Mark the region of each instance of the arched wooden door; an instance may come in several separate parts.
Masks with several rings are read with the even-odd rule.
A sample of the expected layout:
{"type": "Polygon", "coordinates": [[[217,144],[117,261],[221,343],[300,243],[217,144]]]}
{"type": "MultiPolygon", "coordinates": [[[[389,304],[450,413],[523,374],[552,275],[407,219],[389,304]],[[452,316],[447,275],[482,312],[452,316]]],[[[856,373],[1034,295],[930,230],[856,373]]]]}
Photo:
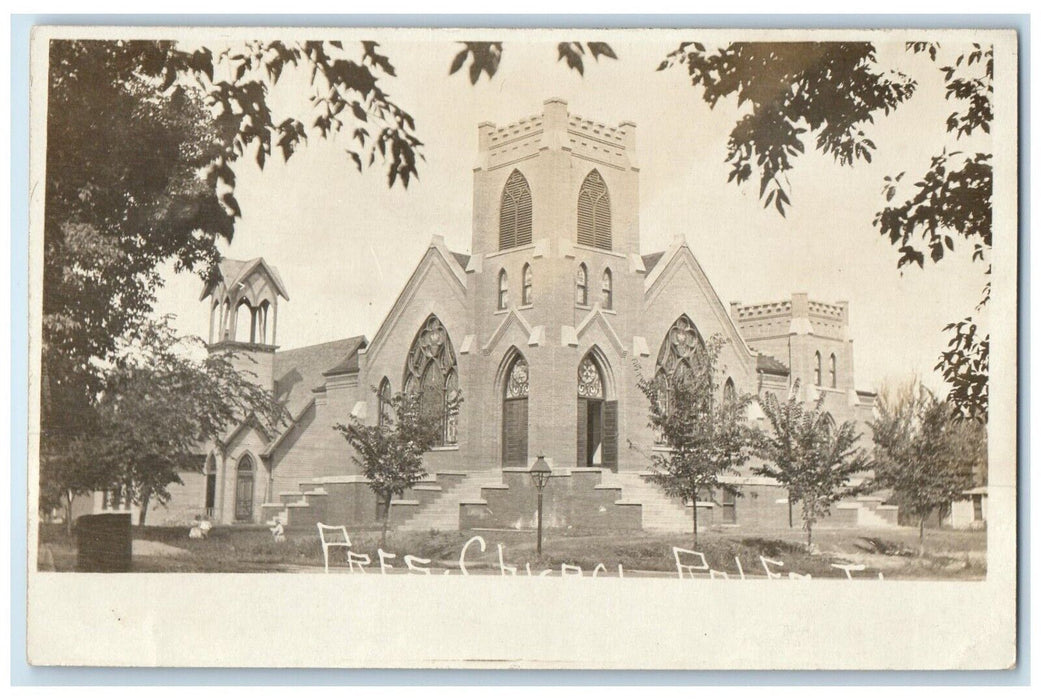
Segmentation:
{"type": "Polygon", "coordinates": [[[528,447],[528,403],[529,381],[528,365],[524,357],[518,356],[514,360],[507,373],[503,396],[502,414],[503,418],[502,443],[502,467],[507,468],[526,468],[528,447]]]}
{"type": "Polygon", "coordinates": [[[254,464],[250,455],[245,455],[240,460],[237,466],[236,477],[235,520],[240,521],[252,521],[253,517],[254,486],[255,476],[254,464]]]}
{"type": "Polygon", "coordinates": [[[618,452],[617,448],[618,432],[617,401],[606,400],[603,374],[601,369],[591,355],[587,355],[580,363],[578,373],[577,450],[577,467],[603,467],[617,472],[618,452]]]}

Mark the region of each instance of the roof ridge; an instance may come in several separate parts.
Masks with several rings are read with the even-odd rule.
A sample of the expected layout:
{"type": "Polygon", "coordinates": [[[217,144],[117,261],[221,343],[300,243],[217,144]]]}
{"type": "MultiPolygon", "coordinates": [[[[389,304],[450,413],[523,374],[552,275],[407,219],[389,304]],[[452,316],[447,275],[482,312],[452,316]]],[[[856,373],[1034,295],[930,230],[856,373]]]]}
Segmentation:
{"type": "Polygon", "coordinates": [[[347,336],[342,338],[331,340],[293,348],[288,348],[284,350],[279,350],[276,354],[282,354],[328,346],[333,344],[342,343],[360,340],[365,338],[364,334],[360,335],[347,336]]]}

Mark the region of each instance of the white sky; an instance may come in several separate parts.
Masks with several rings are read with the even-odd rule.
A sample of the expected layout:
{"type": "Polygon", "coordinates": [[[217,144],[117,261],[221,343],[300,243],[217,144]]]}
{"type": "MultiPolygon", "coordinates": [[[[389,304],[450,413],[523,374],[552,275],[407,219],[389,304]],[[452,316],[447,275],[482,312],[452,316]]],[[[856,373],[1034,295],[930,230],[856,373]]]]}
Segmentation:
{"type": "MultiPolygon", "coordinates": [[[[621,60],[588,61],[584,78],[556,62],[555,42],[527,44],[507,40],[498,75],[473,87],[463,73],[447,76],[448,65],[461,46],[446,39],[421,43],[381,42],[400,78],[381,81],[395,100],[415,117],[418,135],[426,143],[419,181],[390,191],[380,169],[358,174],[339,142],[315,138],[286,165],[274,157],[262,173],[249,158],[237,165],[237,198],[244,212],[232,244],[222,248],[228,257],[244,259],[261,255],[278,268],[292,300],[279,306],[278,341],[284,349],[360,334],[372,337],[433,235],[442,234],[451,249],[469,252],[472,209],[472,168],[475,162],[478,121],[505,124],[541,111],[542,102],[553,95],[567,99],[571,113],[611,124],[630,119],[637,124],[637,151],[640,168],[642,253],[664,249],[676,234],[684,234],[725,305],[784,299],[801,290],[822,301],[849,300],[857,387],[868,390],[915,373],[936,389],[942,384],[932,369],[948,338],[942,326],[972,313],[984,282],[981,265],[969,263],[967,252],[923,269],[896,270],[897,251],[872,228],[873,214],[882,207],[882,177],[907,170],[909,179],[927,169],[929,158],[951,142],[943,123],[954,107],[944,99],[942,75],[926,57],[905,54],[902,41],[878,45],[881,64],[915,76],[920,88],[910,101],[866,130],[878,148],[872,163],[843,168],[814,152],[798,158],[790,179],[792,205],[785,219],[759,205],[757,176],[742,189],[727,183],[726,140],[738,112],[733,99],[710,110],[681,67],[656,73],[657,64],[679,41],[610,42],[621,60]]],[[[197,300],[202,286],[197,276],[169,273],[156,311],[176,314],[181,331],[206,336],[209,310],[197,300]]],[[[272,101],[280,112],[304,114],[304,83],[284,78],[272,101]]],[[[950,44],[943,51],[954,55],[961,48],[950,44]]]]}

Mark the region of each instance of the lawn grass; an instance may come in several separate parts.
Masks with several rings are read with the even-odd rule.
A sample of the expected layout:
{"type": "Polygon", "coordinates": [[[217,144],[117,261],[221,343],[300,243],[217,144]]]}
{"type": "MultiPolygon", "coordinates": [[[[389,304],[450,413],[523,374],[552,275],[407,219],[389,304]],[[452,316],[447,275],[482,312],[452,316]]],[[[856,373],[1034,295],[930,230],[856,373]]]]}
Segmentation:
{"type": "MultiPolygon", "coordinates": [[[[754,532],[721,528],[700,533],[698,546],[694,548],[690,534],[614,533],[550,530],[545,535],[542,558],[535,554],[535,533],[524,531],[390,532],[385,550],[398,556],[391,561],[400,572],[405,554],[430,560],[431,566],[458,570],[460,552],[469,539],[479,535],[487,545],[483,553],[475,543],[467,552],[466,566],[473,573],[499,573],[498,544],[502,544],[504,562],[524,575],[527,563],[534,574],[548,568],[559,572],[562,564],[580,567],[587,574],[603,563],[601,575],[616,576],[619,563],[626,572],[677,573],[673,546],[703,552],[709,566],[734,578],[740,569],[748,575],[764,576],[762,556],[784,564],[770,567],[785,576],[789,571],[819,577],[846,577],[833,563],[862,564],[868,568],[855,576],[876,578],[881,571],[886,578],[979,580],[986,576],[986,532],[927,530],[925,556],[917,556],[917,530],[912,528],[860,531],[837,529],[815,531],[815,551],[806,552],[801,530],[781,528],[754,532]]],[[[187,527],[134,527],[135,550],[133,572],[283,572],[321,570],[323,560],[319,537],[310,531],[289,531],[285,542],[275,542],[266,527],[215,527],[206,540],[189,540],[187,527]],[[159,556],[149,549],[163,550],[159,556]]],[[[47,562],[61,572],[75,569],[75,543],[59,525],[42,524],[40,532],[41,551],[48,551],[47,562]]],[[[378,571],[379,531],[351,531],[352,551],[367,554],[375,565],[369,571],[378,571]]],[[[684,564],[697,562],[691,555],[684,555],[684,564]]],[[[337,551],[335,563],[342,567],[342,554],[337,551]]]]}

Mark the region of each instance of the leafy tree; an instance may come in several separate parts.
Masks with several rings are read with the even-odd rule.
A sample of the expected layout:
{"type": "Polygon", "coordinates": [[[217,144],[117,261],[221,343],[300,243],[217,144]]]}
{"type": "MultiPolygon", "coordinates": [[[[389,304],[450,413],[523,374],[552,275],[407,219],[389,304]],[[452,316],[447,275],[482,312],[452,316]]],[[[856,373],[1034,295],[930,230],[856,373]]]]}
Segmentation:
{"type": "Polygon", "coordinates": [[[950,402],[940,400],[920,383],[913,381],[897,388],[885,387],[879,394],[876,405],[876,418],[870,425],[873,431],[875,477],[873,487],[893,489],[894,496],[919,522],[919,552],[924,554],[924,524],[931,513],[948,508],[952,501],[963,498],[963,492],[973,485],[974,475],[986,461],[986,443],[983,426],[975,422],[960,420],[950,402]]]}
{"type": "Polygon", "coordinates": [[[790,515],[792,499],[801,503],[803,526],[807,536],[807,548],[812,547],[812,530],[815,523],[829,515],[832,504],[861,492],[860,486],[852,484],[854,478],[868,467],[867,455],[856,446],[861,436],[855,431],[855,421],[848,421],[836,427],[823,406],[825,397],[822,393],[811,406],[798,399],[799,384],[796,380],[784,404],[772,393],[767,394],[761,404],[773,434],[760,433],[755,453],[765,460],[765,464],[753,469],[754,473],[774,479],[788,490],[790,515]]]}
{"type": "Polygon", "coordinates": [[[211,273],[218,258],[217,239],[231,240],[240,208],[234,196],[236,163],[248,155],[262,168],[274,151],[287,160],[313,133],[323,138],[344,134],[348,156],[359,170],[381,160],[390,185],[407,185],[415,174],[421,144],[415,135],[413,119],[381,88],[380,77],[394,74],[394,68],[373,42],[361,42],[360,57],[351,55],[339,42],[249,42],[214,55],[212,48],[189,49],[168,41],[55,41],[50,45],[44,238],[42,451],[46,454],[67,451],[63,442],[90,429],[88,417],[104,381],[100,366],[114,354],[118,340],[135,329],[151,311],[160,280],[157,266],[173,259],[179,269],[211,273]],[[293,117],[279,120],[268,105],[268,90],[293,69],[309,75],[310,124],[293,117]]]}
{"type": "Polygon", "coordinates": [[[234,426],[245,420],[254,421],[270,433],[285,423],[285,412],[269,391],[258,385],[252,373],[237,368],[237,357],[233,352],[206,353],[204,341],[196,337],[178,337],[166,318],[141,324],[133,338],[120,345],[112,362],[104,369],[102,389],[94,411],[92,431],[73,440],[68,451],[47,461],[41,475],[47,491],[62,493],[68,503],[69,496],[96,490],[119,492],[122,501],[140,506],[139,525],[144,525],[150,503],[168,503],[170,484],[182,484],[180,472],[201,467],[200,451],[207,442],[218,441],[234,426]]]}
{"type": "Polygon", "coordinates": [[[726,161],[732,166],[728,180],[740,185],[758,173],[763,206],[773,205],[782,216],[790,202],[786,176],[798,155],[805,152],[805,140],[814,136],[816,149],[847,166],[859,159],[870,162],[876,146],[863,130],[880,114],[889,114],[912,95],[917,84],[906,76],[881,71],[877,64],[874,46],[868,42],[735,42],[711,52],[700,42],[684,42],[664,59],[657,70],[685,64],[693,86],[702,86],[704,99],[713,109],[722,99],[734,96],[743,113],[729,135],[726,161]]]}
{"type": "MultiPolygon", "coordinates": [[[[932,263],[939,263],[947,253],[955,251],[955,240],[960,239],[972,246],[972,260],[986,265],[986,276],[991,272],[993,166],[990,153],[947,148],[931,158],[929,168],[912,186],[902,201],[892,202],[900,193],[904,172],[885,178],[882,191],[888,205],[876,214],[874,225],[899,251],[898,267],[912,263],[924,268],[926,248],[932,263]]],[[[961,416],[985,422],[988,414],[989,334],[983,332],[972,315],[944,327],[952,336],[936,366],[951,387],[948,398],[961,416]]],[[[979,132],[989,134],[993,113],[993,47],[973,44],[971,49],[940,69],[944,76],[947,99],[958,107],[946,119],[946,132],[954,134],[956,141],[979,132]]],[[[938,61],[939,43],[909,42],[906,48],[914,53],[927,53],[932,62],[938,61]]],[[[984,287],[976,311],[982,311],[989,301],[990,281],[984,287]]]]}
{"type": "Polygon", "coordinates": [[[72,508],[75,498],[88,496],[95,491],[103,490],[110,484],[103,464],[94,459],[91,450],[95,443],[90,439],[83,437],[76,437],[66,442],[67,451],[61,454],[48,454],[42,455],[40,466],[40,487],[39,508],[42,515],[58,509],[63,509],[67,534],[72,535],[72,508]]]}
{"type": "MultiPolygon", "coordinates": [[[[464,47],[455,56],[449,68],[449,75],[454,74],[461,70],[469,60],[468,76],[471,83],[475,85],[483,72],[491,80],[498,70],[503,51],[503,42],[460,42],[464,47]]],[[[558,51],[558,62],[564,59],[568,68],[584,75],[584,57],[586,53],[598,62],[601,55],[614,60],[618,58],[611,46],[604,42],[560,42],[557,47],[558,51]]]]}
{"type": "MultiPolygon", "coordinates": [[[[735,97],[741,112],[727,142],[726,162],[732,165],[728,180],[740,185],[757,173],[764,207],[773,204],[782,217],[790,203],[787,175],[811,138],[817,151],[832,155],[840,165],[851,165],[860,160],[870,162],[876,146],[864,131],[879,115],[886,115],[913,96],[918,81],[902,73],[883,70],[877,62],[874,46],[867,42],[736,42],[711,51],[700,42],[684,42],[663,60],[658,70],[685,64],[693,86],[701,86],[704,100],[713,108],[725,98],[735,97]]],[[[899,249],[898,268],[912,262],[923,268],[926,256],[916,241],[922,242],[934,264],[955,248],[957,237],[972,245],[972,259],[987,264],[990,273],[992,165],[990,153],[944,148],[907,195],[897,199],[905,173],[886,177],[882,190],[888,205],[875,215],[874,226],[899,249]]],[[[982,332],[977,321],[971,316],[944,327],[953,335],[936,366],[951,387],[949,396],[961,415],[985,421],[988,407],[989,335],[982,332]]],[[[946,120],[945,129],[957,139],[979,132],[989,133],[992,118],[993,78],[993,47],[976,44],[943,67],[947,100],[957,107],[946,120]]],[[[940,60],[940,44],[928,42],[907,42],[907,51],[926,54],[933,63],[940,60]]],[[[977,310],[985,306],[990,295],[987,283],[977,310]]]]}
{"type": "MultiPolygon", "coordinates": [[[[423,455],[435,446],[441,428],[440,417],[425,411],[419,393],[401,392],[393,395],[376,425],[368,425],[356,416],[351,416],[349,424],[335,424],[334,429],[341,433],[356,452],[351,458],[362,470],[371,490],[376,494],[382,517],[381,547],[385,547],[393,498],[401,496],[427,476],[423,463],[423,455]]],[[[451,410],[457,410],[461,397],[453,396],[451,410]]]]}
{"type": "Polygon", "coordinates": [[[694,353],[689,368],[667,379],[656,377],[650,380],[643,377],[637,363],[638,386],[649,402],[649,424],[661,438],[666,450],[652,454],[652,473],[649,480],[662,488],[668,496],[683,498],[693,503],[693,544],[697,547],[697,503],[699,495],[723,488],[721,477],[734,474],[751,457],[754,435],[745,418],[751,395],[728,395],[720,390],[716,367],[723,340],[716,335],[698,352],[694,353]]]}

